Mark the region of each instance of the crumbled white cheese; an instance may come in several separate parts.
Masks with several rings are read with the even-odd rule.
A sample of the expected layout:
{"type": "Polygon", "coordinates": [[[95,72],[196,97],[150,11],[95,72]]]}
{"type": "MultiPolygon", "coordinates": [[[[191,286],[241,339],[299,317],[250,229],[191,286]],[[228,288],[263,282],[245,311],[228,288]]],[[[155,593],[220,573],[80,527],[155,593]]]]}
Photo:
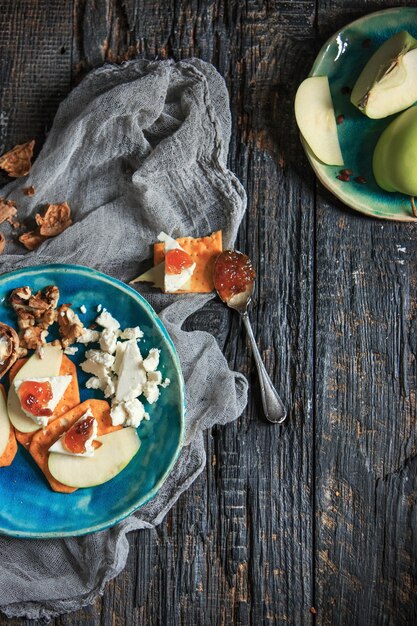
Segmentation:
{"type": "Polygon", "coordinates": [[[109,368],[113,365],[115,358],[113,355],[107,353],[100,350],[91,349],[86,351],[85,355],[86,359],[93,361],[96,363],[103,364],[107,368],[109,368]]]}
{"type": "Polygon", "coordinates": [[[96,310],[99,314],[102,310],[102,306],[100,303],[98,306],[97,304],[96,310]]]}
{"type": "Polygon", "coordinates": [[[118,403],[115,401],[112,406],[110,414],[111,416],[113,425],[118,425],[131,426],[137,428],[146,415],[143,403],[138,398],[134,398],[130,400],[118,403]]]}
{"type": "Polygon", "coordinates": [[[120,402],[130,400],[142,394],[144,382],[146,384],[146,373],[142,365],[143,361],[138,347],[135,340],[129,340],[123,354],[118,373],[118,382],[116,396],[116,400],[120,402]]]}
{"type": "Polygon", "coordinates": [[[103,386],[102,389],[105,397],[108,398],[113,396],[116,392],[117,385],[116,378],[111,376],[108,374],[103,378],[102,383],[103,386]]]}
{"type": "Polygon", "coordinates": [[[101,379],[95,376],[92,376],[85,382],[86,388],[93,389],[102,389],[102,384],[101,379]]]}
{"type": "Polygon", "coordinates": [[[101,350],[110,354],[114,354],[116,350],[118,331],[114,329],[110,328],[106,328],[102,331],[99,342],[101,350]]]}
{"type": "Polygon", "coordinates": [[[84,314],[88,311],[87,310],[84,304],[79,307],[81,313],[84,314]]]}
{"type": "Polygon", "coordinates": [[[149,352],[148,356],[143,360],[143,365],[144,369],[148,372],[155,371],[159,364],[160,349],[152,348],[149,352]]]}
{"type": "Polygon", "coordinates": [[[80,364],[81,369],[86,373],[92,374],[99,379],[104,378],[107,374],[107,369],[105,365],[101,363],[98,363],[89,359],[80,364]]]}
{"type": "Polygon", "coordinates": [[[154,403],[158,400],[160,393],[159,389],[157,384],[153,382],[146,382],[143,386],[143,393],[149,404],[153,404],[154,403]]]}
{"type": "Polygon", "coordinates": [[[150,371],[148,372],[147,373],[147,381],[152,382],[158,385],[162,385],[162,376],[161,372],[157,371],[150,371]]]}
{"type": "Polygon", "coordinates": [[[81,336],[77,338],[77,342],[80,343],[85,344],[98,342],[100,337],[100,333],[99,331],[86,328],[81,336]]]}
{"type": "Polygon", "coordinates": [[[96,318],[95,322],[104,328],[109,328],[117,330],[120,328],[120,323],[109,313],[110,312],[104,311],[96,318]]]}
{"type": "Polygon", "coordinates": [[[124,424],[127,418],[127,414],[124,408],[124,404],[113,403],[111,409],[110,414],[113,426],[115,426],[124,424]]]}
{"type": "Polygon", "coordinates": [[[98,342],[101,349],[91,349],[86,351],[85,356],[86,360],[80,365],[83,371],[93,375],[86,381],[86,387],[90,389],[98,389],[102,391],[105,397],[112,400],[111,412],[112,424],[137,427],[142,420],[149,420],[150,416],[145,410],[139,396],[143,395],[150,404],[156,403],[160,395],[159,387],[168,386],[169,378],[163,382],[162,373],[157,370],[160,358],[160,350],[156,348],[151,348],[146,358],[143,358],[137,342],[145,335],[139,326],[124,329],[120,329],[120,323],[105,309],[100,304],[97,310],[101,314],[95,319],[96,323],[102,327],[102,331],[86,329],[83,335],[78,341],[82,343],[98,342]]]}
{"type": "Polygon", "coordinates": [[[166,378],[162,384],[161,382],[161,387],[165,388],[169,386],[171,381],[170,380],[169,378],[166,378]]]}
{"type": "Polygon", "coordinates": [[[137,398],[124,402],[124,407],[127,414],[126,426],[131,426],[137,428],[142,420],[144,416],[145,412],[143,403],[137,398]]]}
{"type": "Polygon", "coordinates": [[[119,375],[119,373],[124,353],[128,345],[129,345],[128,342],[117,342],[116,347],[114,365],[113,363],[112,369],[115,374],[119,375]]]}
{"type": "Polygon", "coordinates": [[[138,339],[139,339],[143,338],[144,334],[142,330],[141,330],[139,326],[138,326],[131,328],[127,328],[122,331],[119,331],[119,338],[123,340],[138,339]]]}
{"type": "Polygon", "coordinates": [[[69,355],[75,355],[78,350],[78,347],[72,346],[68,346],[63,350],[64,354],[69,355]]]}

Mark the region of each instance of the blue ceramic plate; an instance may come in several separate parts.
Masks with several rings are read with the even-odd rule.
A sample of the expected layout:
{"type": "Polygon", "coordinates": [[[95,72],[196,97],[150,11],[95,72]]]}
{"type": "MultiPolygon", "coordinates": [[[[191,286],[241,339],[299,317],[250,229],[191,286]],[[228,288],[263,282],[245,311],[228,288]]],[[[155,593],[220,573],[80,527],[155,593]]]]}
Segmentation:
{"type": "MultiPolygon", "coordinates": [[[[0,533],[17,537],[44,538],[80,535],[100,530],[113,525],[137,509],[155,495],[167,477],[179,454],[183,442],[185,427],[184,385],[179,360],[172,342],[166,330],[149,304],[130,287],[99,272],[80,266],[56,264],[20,270],[0,277],[0,321],[16,327],[16,317],[7,303],[8,293],[18,286],[29,285],[34,291],[53,283],[60,288],[60,303],[69,302],[87,327],[97,316],[97,307],[100,303],[119,320],[122,328],[139,325],[145,334],[139,345],[145,353],[152,347],[161,348],[160,369],[163,375],[171,380],[171,384],[161,391],[160,399],[155,405],[146,407],[151,417],[150,421],[142,422],[138,429],[141,446],[138,453],[121,473],[110,481],[97,487],[79,490],[71,494],[56,493],[51,490],[42,473],[21,445],[11,467],[0,468],[0,533]],[[83,303],[88,311],[83,315],[79,309],[83,303]]],[[[99,393],[86,389],[84,385],[87,376],[79,369],[79,381],[81,401],[91,397],[104,397],[99,393]]],[[[79,351],[71,359],[78,363],[82,362],[85,348],[79,343],[79,351]]]]}
{"type": "Polygon", "coordinates": [[[417,8],[394,8],[370,14],[348,25],[328,40],[319,53],[309,75],[328,75],[336,117],[343,114],[344,120],[338,127],[338,133],[345,165],[343,167],[354,171],[349,183],[336,179],[341,167],[325,165],[316,158],[303,142],[305,151],[316,174],[324,186],[345,204],[365,214],[384,219],[407,221],[413,221],[409,197],[399,193],[387,193],[377,186],[372,171],[372,157],[375,145],[382,132],[395,117],[395,115],[379,120],[370,120],[350,103],[350,94],[346,93],[346,87],[353,88],[357,78],[370,57],[382,43],[398,31],[405,30],[417,38],[417,8]],[[367,182],[363,184],[353,181],[356,176],[363,176],[367,182]]]}

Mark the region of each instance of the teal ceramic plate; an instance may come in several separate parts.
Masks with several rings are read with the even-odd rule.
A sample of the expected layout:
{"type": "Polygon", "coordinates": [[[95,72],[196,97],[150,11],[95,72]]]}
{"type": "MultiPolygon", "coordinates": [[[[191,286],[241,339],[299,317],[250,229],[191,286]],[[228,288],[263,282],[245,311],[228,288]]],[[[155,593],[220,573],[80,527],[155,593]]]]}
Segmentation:
{"type": "Polygon", "coordinates": [[[346,93],[346,87],[352,88],[361,71],[369,58],[382,43],[398,31],[405,30],[417,38],[417,8],[395,8],[374,13],[357,20],[345,27],[328,40],[319,53],[309,75],[328,75],[336,117],[343,115],[345,120],[337,126],[345,167],[353,172],[350,182],[343,182],[336,178],[342,168],[338,166],[328,166],[317,160],[305,144],[303,144],[311,165],[322,184],[344,203],[362,213],[384,219],[406,221],[414,221],[411,211],[409,196],[398,193],[387,193],[377,186],[372,171],[372,157],[375,145],[381,133],[396,116],[391,116],[381,120],[371,120],[357,110],[350,102],[350,94],[346,93]],[[363,176],[367,182],[363,184],[353,181],[356,176],[363,176]]]}
{"type": "MultiPolygon", "coordinates": [[[[51,491],[43,475],[28,453],[21,446],[11,466],[0,470],[0,533],[16,537],[45,538],[80,535],[100,530],[113,525],[137,509],[156,494],[171,470],[182,446],[185,428],[184,386],[178,357],[168,333],[149,304],[130,287],[101,273],[80,266],[68,265],[49,265],[20,270],[0,277],[0,320],[16,327],[15,315],[7,303],[7,296],[14,287],[29,285],[34,291],[53,283],[60,288],[60,303],[70,302],[86,326],[98,316],[96,307],[100,304],[115,316],[123,328],[139,325],[144,332],[144,337],[138,345],[145,354],[151,347],[161,348],[160,369],[163,375],[171,380],[171,384],[161,391],[160,399],[156,404],[146,407],[152,419],[141,424],[138,429],[141,447],[138,453],[121,473],[110,481],[97,487],[79,490],[71,494],[62,494],[51,491]],[[79,309],[83,303],[88,311],[83,315],[79,309]]],[[[85,388],[86,375],[79,369],[79,381],[81,401],[93,396],[93,392],[85,388]]],[[[77,356],[69,358],[80,364],[85,348],[80,343],[77,356]]],[[[101,392],[94,392],[98,398],[101,392]]]]}

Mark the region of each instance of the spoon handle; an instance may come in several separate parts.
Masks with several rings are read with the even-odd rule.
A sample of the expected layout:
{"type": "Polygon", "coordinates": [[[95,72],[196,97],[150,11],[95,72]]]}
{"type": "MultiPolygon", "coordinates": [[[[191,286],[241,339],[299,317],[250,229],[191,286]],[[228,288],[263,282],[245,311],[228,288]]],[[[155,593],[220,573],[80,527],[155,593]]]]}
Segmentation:
{"type": "Polygon", "coordinates": [[[261,390],[262,402],[265,416],[267,420],[273,423],[280,423],[284,421],[286,417],[286,410],[267,372],[262,360],[252,329],[247,311],[240,313],[249,337],[258,372],[261,390]]]}

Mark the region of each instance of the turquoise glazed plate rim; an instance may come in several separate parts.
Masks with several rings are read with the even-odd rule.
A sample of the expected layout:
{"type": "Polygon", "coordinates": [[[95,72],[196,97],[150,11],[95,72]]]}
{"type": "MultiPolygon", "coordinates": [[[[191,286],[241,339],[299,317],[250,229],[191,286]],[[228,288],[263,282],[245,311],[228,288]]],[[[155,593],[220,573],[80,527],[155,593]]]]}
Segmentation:
{"type": "Polygon", "coordinates": [[[355,82],[367,61],[380,45],[398,31],[406,30],[417,39],[417,7],[401,7],[379,11],[360,18],[344,27],[327,40],[317,56],[309,76],[328,76],[336,118],[343,115],[343,122],[338,125],[338,134],[344,160],[344,166],[329,166],[318,160],[302,139],[302,144],[311,165],[321,183],[335,196],[345,204],[363,214],[381,219],[403,221],[415,221],[411,209],[409,197],[403,194],[386,192],[377,186],[372,170],[372,155],[379,136],[396,116],[396,114],[380,120],[370,120],[350,103],[350,94],[346,88],[352,89],[355,82]],[[353,173],[348,183],[336,178],[342,169],[350,169],[353,173]],[[365,178],[366,184],[355,181],[358,176],[365,178]]]}
{"type": "MultiPolygon", "coordinates": [[[[185,388],[179,359],[174,345],[166,329],[149,303],[131,287],[98,271],[79,265],[53,264],[20,269],[0,276],[0,301],[1,321],[16,327],[16,318],[6,299],[13,288],[29,285],[34,291],[55,283],[60,288],[60,303],[69,302],[87,327],[98,315],[96,306],[100,305],[114,315],[123,328],[139,325],[145,334],[138,344],[146,353],[153,346],[161,349],[159,371],[171,381],[168,387],[161,389],[160,400],[154,405],[144,405],[152,419],[140,424],[137,431],[142,444],[137,454],[121,473],[106,483],[92,488],[76,490],[72,495],[53,492],[42,473],[27,451],[19,444],[17,454],[11,466],[0,468],[0,534],[17,537],[42,539],[84,535],[111,527],[121,521],[154,497],[169,475],[180,453],[185,438],[185,388]],[[83,304],[86,308],[85,315],[79,310],[83,304]]],[[[88,376],[77,367],[81,401],[91,397],[103,398],[101,392],[86,389],[84,384],[88,376]]],[[[84,359],[85,346],[77,343],[78,352],[69,358],[78,364],[84,359]]],[[[56,337],[53,330],[47,341],[56,337]]]]}

